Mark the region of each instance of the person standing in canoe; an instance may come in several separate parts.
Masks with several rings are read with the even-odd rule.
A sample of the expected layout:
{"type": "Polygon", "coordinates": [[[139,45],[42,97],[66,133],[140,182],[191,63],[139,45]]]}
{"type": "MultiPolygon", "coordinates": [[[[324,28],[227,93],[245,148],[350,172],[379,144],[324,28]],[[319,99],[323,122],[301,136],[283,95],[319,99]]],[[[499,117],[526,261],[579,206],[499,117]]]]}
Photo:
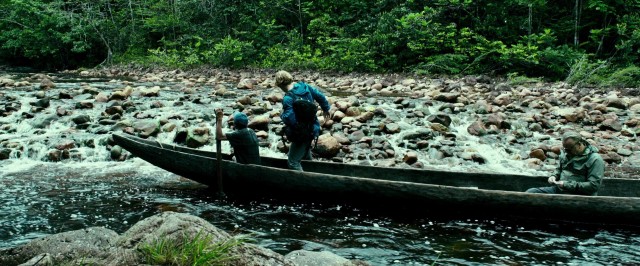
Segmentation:
{"type": "Polygon", "coordinates": [[[329,118],[329,103],[325,96],[316,88],[303,82],[293,83],[293,78],[291,74],[285,71],[278,71],[275,77],[275,84],[286,93],[283,99],[283,110],[281,118],[285,125],[285,136],[291,143],[288,153],[288,167],[291,169],[302,171],[301,160],[304,159],[311,160],[311,145],[313,140],[317,138],[320,132],[320,124],[316,115],[317,111],[317,107],[313,101],[317,102],[322,110],[325,121],[329,118]]]}
{"type": "Polygon", "coordinates": [[[598,149],[590,144],[583,138],[577,135],[568,135],[563,138],[563,152],[561,152],[559,159],[559,164],[554,174],[547,179],[551,186],[534,188],[530,188],[525,192],[534,193],[561,193],[587,195],[591,195],[595,196],[601,186],[604,173],[604,162],[601,156],[597,153],[598,149]]]}
{"type": "Polygon", "coordinates": [[[228,140],[233,148],[236,162],[244,164],[261,164],[261,159],[259,153],[259,141],[254,131],[248,128],[248,118],[243,112],[238,112],[233,115],[234,130],[235,131],[223,134],[222,131],[222,123],[223,113],[222,109],[215,109],[216,117],[216,137],[222,140],[228,140]]]}

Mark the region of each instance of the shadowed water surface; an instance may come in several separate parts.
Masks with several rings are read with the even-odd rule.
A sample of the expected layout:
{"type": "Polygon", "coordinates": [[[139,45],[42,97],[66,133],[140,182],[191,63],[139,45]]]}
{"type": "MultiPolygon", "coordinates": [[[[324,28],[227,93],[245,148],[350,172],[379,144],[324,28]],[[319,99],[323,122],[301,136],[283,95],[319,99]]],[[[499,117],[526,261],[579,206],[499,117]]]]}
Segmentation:
{"type": "MultiPolygon", "coordinates": [[[[271,200],[247,201],[220,199],[204,187],[153,167],[138,159],[125,163],[88,163],[75,167],[59,164],[34,162],[26,168],[2,174],[0,180],[3,188],[0,193],[0,247],[5,248],[23,244],[33,239],[51,234],[93,226],[103,226],[121,233],[140,220],[163,211],[176,211],[196,215],[229,232],[243,234],[250,234],[257,244],[283,254],[299,249],[334,252],[347,258],[367,261],[374,265],[430,265],[434,262],[450,265],[509,264],[552,264],[563,263],[572,265],[599,264],[640,264],[640,229],[618,229],[589,225],[489,219],[476,219],[444,217],[433,214],[390,214],[375,213],[347,206],[284,202],[271,200]]],[[[4,169],[20,168],[5,165],[4,169]]]]}

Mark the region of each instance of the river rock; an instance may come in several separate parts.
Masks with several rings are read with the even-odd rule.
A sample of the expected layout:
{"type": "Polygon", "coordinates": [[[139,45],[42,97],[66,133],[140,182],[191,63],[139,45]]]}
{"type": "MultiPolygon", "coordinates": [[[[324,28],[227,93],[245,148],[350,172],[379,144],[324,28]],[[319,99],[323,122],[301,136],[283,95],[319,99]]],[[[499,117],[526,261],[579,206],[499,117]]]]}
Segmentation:
{"type": "Polygon", "coordinates": [[[477,136],[483,136],[487,134],[487,130],[485,129],[484,124],[480,121],[475,121],[467,127],[467,132],[472,135],[477,136]]]}
{"type": "Polygon", "coordinates": [[[124,112],[124,110],[122,106],[110,106],[105,109],[105,113],[110,115],[114,115],[117,114],[122,115],[124,112]]]}
{"type": "Polygon", "coordinates": [[[611,151],[610,151],[605,154],[601,154],[602,157],[605,162],[610,163],[618,164],[621,163],[622,159],[622,158],[618,153],[611,151]]]}
{"type": "Polygon", "coordinates": [[[362,130],[358,130],[356,131],[355,131],[350,134],[349,133],[348,139],[352,142],[357,142],[361,140],[361,139],[365,137],[365,135],[363,131],[362,130]]]}
{"type": "Polygon", "coordinates": [[[140,95],[144,97],[158,97],[160,92],[160,88],[159,86],[155,86],[150,88],[142,87],[139,91],[140,95]]]}
{"type": "Polygon", "coordinates": [[[503,93],[498,96],[493,100],[493,104],[497,105],[498,106],[505,106],[511,104],[512,102],[510,93],[503,93]]]}
{"type": "Polygon", "coordinates": [[[347,116],[351,116],[352,117],[361,115],[360,109],[356,107],[352,106],[348,108],[347,109],[345,113],[347,116]]]}
{"type": "Polygon", "coordinates": [[[0,77],[0,87],[13,87],[16,82],[12,79],[4,77],[0,77]]]}
{"type": "Polygon", "coordinates": [[[39,84],[40,89],[48,89],[55,88],[56,86],[52,80],[48,78],[45,78],[41,80],[40,85],[39,84]]]}
{"type": "Polygon", "coordinates": [[[251,79],[243,79],[237,84],[236,88],[246,90],[252,90],[254,89],[254,85],[256,82],[255,80],[251,79]]]}
{"type": "Polygon", "coordinates": [[[125,257],[134,258],[135,251],[131,250],[127,251],[115,247],[115,241],[119,235],[112,230],[101,227],[92,227],[84,229],[61,233],[34,240],[22,246],[0,252],[0,265],[17,265],[24,262],[30,261],[31,258],[43,256],[48,258],[52,261],[52,265],[117,265],[108,263],[114,261],[116,257],[121,257],[120,261],[126,263],[120,265],[135,265],[134,260],[126,260],[125,257]]]}
{"type": "Polygon", "coordinates": [[[65,116],[71,114],[71,112],[70,112],[64,108],[62,107],[57,107],[56,110],[56,115],[62,117],[60,116],[65,116]]]}
{"type": "Polygon", "coordinates": [[[610,130],[618,132],[622,130],[622,124],[616,120],[612,119],[606,119],[601,123],[600,128],[602,130],[610,130]]]}
{"type": "Polygon", "coordinates": [[[350,261],[333,253],[326,251],[316,251],[296,250],[298,251],[293,251],[285,255],[285,259],[292,261],[296,265],[312,265],[335,266],[348,266],[369,265],[365,263],[358,261],[350,261]]]}
{"type": "Polygon", "coordinates": [[[435,100],[450,103],[456,103],[459,96],[461,95],[458,93],[443,93],[436,95],[434,98],[435,100]]]}
{"type": "Polygon", "coordinates": [[[123,100],[127,99],[128,96],[126,92],[122,91],[115,91],[109,96],[108,101],[117,100],[123,100]]]}
{"type": "Polygon", "coordinates": [[[110,151],[110,158],[114,160],[119,160],[122,158],[123,150],[119,145],[116,145],[112,147],[110,151]]]}
{"type": "Polygon", "coordinates": [[[345,113],[339,110],[335,110],[337,111],[333,112],[332,119],[334,121],[340,121],[344,118],[346,117],[345,113]]]}
{"type": "Polygon", "coordinates": [[[104,103],[109,101],[109,96],[103,92],[99,92],[94,98],[95,101],[98,102],[104,103]]]}
{"type": "Polygon", "coordinates": [[[44,98],[38,100],[30,103],[32,106],[44,108],[48,108],[50,105],[50,99],[48,97],[44,97],[44,98]]]}
{"type": "Polygon", "coordinates": [[[477,101],[472,105],[472,109],[475,113],[480,114],[486,114],[492,112],[492,105],[491,105],[485,100],[482,99],[477,101]]]}
{"type": "Polygon", "coordinates": [[[134,129],[138,134],[139,136],[143,138],[147,138],[150,136],[155,136],[160,130],[160,126],[159,121],[153,120],[139,120],[132,124],[134,129]]]}
{"type": "Polygon", "coordinates": [[[431,122],[432,123],[438,123],[443,125],[447,127],[449,127],[452,121],[450,116],[446,114],[434,114],[436,115],[431,115],[427,117],[427,121],[431,122]]]}
{"type": "Polygon", "coordinates": [[[398,124],[394,123],[390,123],[388,124],[384,124],[383,127],[384,132],[388,134],[395,134],[400,132],[401,130],[398,124]]]}
{"type": "Polygon", "coordinates": [[[352,105],[349,102],[345,101],[338,101],[334,104],[341,112],[346,113],[346,110],[352,105]]]}
{"type": "Polygon", "coordinates": [[[403,157],[403,161],[407,164],[411,165],[417,162],[418,160],[418,154],[414,151],[408,151],[403,157]]]}
{"type": "Polygon", "coordinates": [[[624,109],[623,110],[627,109],[627,105],[625,104],[624,100],[620,98],[615,97],[613,98],[608,98],[606,102],[606,106],[609,107],[620,109],[624,109]]]}
{"type": "Polygon", "coordinates": [[[364,113],[363,113],[357,117],[356,118],[355,120],[362,123],[365,123],[369,121],[374,118],[374,113],[372,112],[366,112],[364,113]]]}
{"type": "Polygon", "coordinates": [[[259,116],[253,117],[249,123],[248,122],[248,127],[252,129],[269,131],[270,117],[269,115],[261,115],[259,116]]]}
{"type": "Polygon", "coordinates": [[[623,148],[619,149],[618,148],[617,152],[619,155],[627,157],[632,155],[633,153],[633,151],[629,149],[623,148]]]}
{"type": "Polygon", "coordinates": [[[443,134],[447,133],[449,131],[448,127],[442,124],[438,123],[432,123],[431,122],[430,127],[434,132],[439,132],[437,133],[443,134]]]}
{"type": "Polygon", "coordinates": [[[67,150],[75,147],[75,141],[68,139],[64,140],[62,140],[53,146],[58,150],[67,150]]]}
{"type": "Polygon", "coordinates": [[[249,96],[244,96],[240,97],[237,101],[239,103],[243,105],[248,105],[252,104],[252,98],[249,96]]]}
{"type": "Polygon", "coordinates": [[[162,132],[170,132],[174,131],[177,126],[176,124],[172,122],[168,122],[162,126],[162,132]]]}
{"type": "Polygon", "coordinates": [[[197,128],[193,128],[189,129],[186,140],[186,145],[191,148],[196,148],[201,147],[207,144],[210,140],[210,136],[209,129],[204,127],[199,127],[197,128]]]}
{"type": "Polygon", "coordinates": [[[78,109],[92,109],[94,106],[93,101],[95,100],[84,100],[79,102],[78,101],[75,105],[75,108],[78,109]]]}
{"type": "Polygon", "coordinates": [[[7,148],[4,148],[0,149],[0,160],[5,160],[10,158],[11,151],[12,150],[7,148]]]}
{"type": "Polygon", "coordinates": [[[89,115],[88,115],[82,114],[84,115],[78,115],[72,118],[72,120],[75,124],[80,125],[78,124],[83,124],[91,122],[91,119],[89,115]]]}
{"type": "Polygon", "coordinates": [[[542,161],[546,160],[547,156],[546,158],[545,151],[542,149],[534,149],[529,153],[529,157],[534,158],[536,158],[542,161]]]}
{"type": "Polygon", "coordinates": [[[331,158],[337,155],[340,151],[342,146],[335,137],[332,136],[328,133],[318,136],[317,146],[314,148],[314,152],[318,154],[319,157],[331,158]]]}

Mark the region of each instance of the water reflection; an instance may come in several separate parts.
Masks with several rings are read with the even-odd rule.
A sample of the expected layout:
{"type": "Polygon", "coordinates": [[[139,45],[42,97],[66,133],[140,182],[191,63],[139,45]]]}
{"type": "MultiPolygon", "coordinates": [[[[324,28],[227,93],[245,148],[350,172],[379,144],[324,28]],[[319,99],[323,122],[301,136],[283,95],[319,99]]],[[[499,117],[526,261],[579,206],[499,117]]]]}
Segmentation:
{"type": "Polygon", "coordinates": [[[331,251],[347,258],[364,260],[375,265],[430,265],[434,262],[449,265],[508,264],[632,264],[640,262],[640,230],[630,229],[602,228],[594,226],[525,221],[508,221],[489,219],[462,219],[439,216],[417,217],[399,215],[391,216],[346,206],[283,202],[272,200],[248,201],[220,199],[204,187],[148,165],[142,161],[135,160],[128,163],[86,163],[81,167],[71,167],[62,164],[42,163],[35,167],[0,174],[0,182],[3,188],[0,194],[0,247],[4,248],[22,244],[32,239],[51,234],[93,226],[103,226],[121,233],[140,220],[163,211],[178,211],[196,215],[229,232],[251,235],[259,245],[283,254],[299,249],[331,251]]]}

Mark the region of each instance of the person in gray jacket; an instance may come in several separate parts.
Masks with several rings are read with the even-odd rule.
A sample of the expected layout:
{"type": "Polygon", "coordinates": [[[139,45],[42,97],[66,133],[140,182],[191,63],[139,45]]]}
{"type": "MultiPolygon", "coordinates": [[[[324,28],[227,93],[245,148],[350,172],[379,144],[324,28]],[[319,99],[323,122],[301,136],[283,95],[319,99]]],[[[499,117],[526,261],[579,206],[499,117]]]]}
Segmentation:
{"type": "Polygon", "coordinates": [[[559,158],[559,164],[554,174],[548,178],[548,182],[552,185],[546,187],[530,188],[525,192],[534,193],[561,193],[570,194],[589,195],[596,196],[601,185],[604,174],[604,162],[602,158],[598,153],[598,149],[581,137],[577,135],[569,135],[563,138],[563,151],[559,158]]]}

